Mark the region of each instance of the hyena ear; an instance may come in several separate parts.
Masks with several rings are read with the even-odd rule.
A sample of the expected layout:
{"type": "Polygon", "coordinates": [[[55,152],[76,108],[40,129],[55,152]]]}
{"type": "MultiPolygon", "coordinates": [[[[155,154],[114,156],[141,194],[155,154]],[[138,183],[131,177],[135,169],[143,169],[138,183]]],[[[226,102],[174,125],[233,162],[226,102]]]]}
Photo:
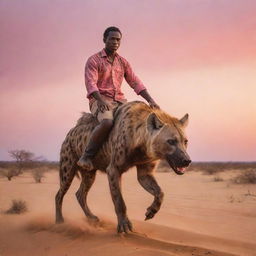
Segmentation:
{"type": "Polygon", "coordinates": [[[164,126],[164,125],[159,119],[156,115],[155,113],[152,113],[148,116],[147,121],[147,129],[151,132],[155,130],[158,130],[164,126]]]}
{"type": "Polygon", "coordinates": [[[183,117],[179,120],[182,126],[185,127],[188,125],[189,115],[187,114],[185,114],[184,117],[183,117]]]}

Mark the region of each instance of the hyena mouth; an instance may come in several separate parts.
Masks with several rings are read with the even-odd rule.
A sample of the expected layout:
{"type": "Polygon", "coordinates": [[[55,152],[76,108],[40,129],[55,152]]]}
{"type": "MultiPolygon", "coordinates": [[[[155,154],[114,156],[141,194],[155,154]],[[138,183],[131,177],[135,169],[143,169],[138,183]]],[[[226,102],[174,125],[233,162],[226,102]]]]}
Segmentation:
{"type": "Polygon", "coordinates": [[[176,164],[173,160],[172,157],[167,155],[166,158],[166,159],[170,166],[174,171],[175,173],[179,175],[183,175],[186,171],[186,167],[188,167],[188,165],[184,166],[176,164]]]}

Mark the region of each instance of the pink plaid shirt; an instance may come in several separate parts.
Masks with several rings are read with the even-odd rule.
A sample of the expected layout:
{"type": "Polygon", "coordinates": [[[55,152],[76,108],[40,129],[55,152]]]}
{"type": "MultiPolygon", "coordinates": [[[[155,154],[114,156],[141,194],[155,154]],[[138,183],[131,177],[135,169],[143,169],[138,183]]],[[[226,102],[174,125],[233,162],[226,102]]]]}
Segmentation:
{"type": "Polygon", "coordinates": [[[105,50],[104,49],[96,54],[90,57],[87,62],[85,68],[85,84],[88,92],[87,96],[90,101],[90,105],[94,100],[91,94],[96,91],[97,91],[102,95],[110,98],[115,101],[125,101],[125,97],[121,90],[121,85],[124,77],[130,87],[138,94],[143,90],[147,89],[135,74],[134,74],[130,65],[126,59],[117,54],[115,55],[114,62],[110,63],[107,57],[105,50]]]}

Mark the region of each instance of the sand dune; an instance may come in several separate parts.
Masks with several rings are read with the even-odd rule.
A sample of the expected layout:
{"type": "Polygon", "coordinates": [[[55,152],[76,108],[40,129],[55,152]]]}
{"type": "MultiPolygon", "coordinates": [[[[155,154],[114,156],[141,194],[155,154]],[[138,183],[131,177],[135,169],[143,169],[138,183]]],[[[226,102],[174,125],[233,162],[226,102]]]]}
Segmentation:
{"type": "MultiPolygon", "coordinates": [[[[144,227],[148,225],[136,221],[136,225],[140,232],[118,235],[115,231],[115,224],[108,221],[104,221],[99,224],[99,227],[91,226],[85,221],[74,221],[59,225],[55,225],[49,218],[41,217],[34,217],[32,220],[27,217],[18,217],[8,216],[0,220],[1,228],[0,234],[1,236],[1,249],[3,255],[224,255],[235,255],[232,254],[210,249],[176,243],[172,242],[168,237],[167,241],[168,234],[176,235],[176,232],[170,228],[164,228],[158,225],[149,224],[147,228],[144,227]],[[158,229],[159,236],[150,234],[150,229],[158,229]]],[[[196,235],[190,234],[191,239],[196,239],[196,235]]],[[[178,235],[179,239],[184,239],[181,237],[178,235]]]]}
{"type": "Polygon", "coordinates": [[[22,215],[10,215],[0,214],[0,256],[22,255],[61,255],[65,256],[76,255],[129,255],[133,256],[142,255],[150,256],[155,255],[246,255],[256,255],[256,245],[255,236],[256,232],[255,213],[255,199],[244,195],[249,190],[255,193],[255,186],[249,186],[231,185],[226,182],[212,182],[212,177],[193,172],[187,174],[182,177],[176,176],[171,173],[156,173],[158,181],[165,193],[165,198],[163,206],[158,214],[154,219],[147,222],[143,221],[145,211],[152,201],[152,197],[140,187],[136,180],[135,172],[131,169],[130,173],[125,174],[123,181],[123,193],[128,209],[128,214],[134,225],[134,233],[120,235],[116,234],[116,219],[108,188],[106,175],[99,174],[89,197],[89,204],[94,213],[98,215],[101,220],[97,226],[88,223],[77,203],[74,194],[78,187],[79,180],[75,179],[71,188],[64,200],[64,211],[65,223],[60,225],[54,225],[54,197],[58,187],[58,174],[54,172],[48,173],[42,184],[35,184],[28,173],[10,182],[0,178],[0,204],[1,210],[7,209],[12,199],[22,199],[28,202],[29,212],[22,215]],[[230,195],[234,198],[233,202],[230,201],[230,195]]]}

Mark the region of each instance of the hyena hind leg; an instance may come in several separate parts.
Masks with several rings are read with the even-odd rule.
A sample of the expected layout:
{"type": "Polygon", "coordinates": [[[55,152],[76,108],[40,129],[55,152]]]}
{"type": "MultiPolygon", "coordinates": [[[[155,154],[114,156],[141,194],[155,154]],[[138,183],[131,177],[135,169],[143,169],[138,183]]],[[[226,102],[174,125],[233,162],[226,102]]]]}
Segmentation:
{"type": "Polygon", "coordinates": [[[76,194],[77,199],[83,211],[87,217],[90,221],[97,222],[99,221],[98,217],[93,214],[89,208],[87,204],[87,196],[89,191],[93,184],[95,180],[96,174],[96,170],[87,171],[83,170],[80,171],[82,178],[82,180],[79,188],[76,194]]]}
{"type": "Polygon", "coordinates": [[[60,170],[60,188],[57,193],[55,197],[56,217],[56,223],[63,223],[64,221],[64,219],[62,213],[62,207],[63,199],[71,184],[75,175],[77,168],[76,162],[72,162],[74,163],[72,165],[67,162],[61,161],[60,170]]]}

